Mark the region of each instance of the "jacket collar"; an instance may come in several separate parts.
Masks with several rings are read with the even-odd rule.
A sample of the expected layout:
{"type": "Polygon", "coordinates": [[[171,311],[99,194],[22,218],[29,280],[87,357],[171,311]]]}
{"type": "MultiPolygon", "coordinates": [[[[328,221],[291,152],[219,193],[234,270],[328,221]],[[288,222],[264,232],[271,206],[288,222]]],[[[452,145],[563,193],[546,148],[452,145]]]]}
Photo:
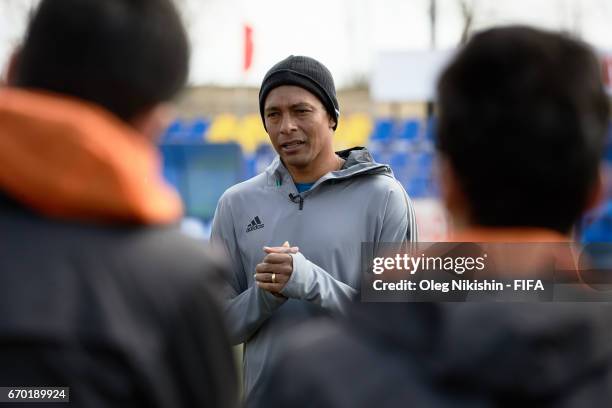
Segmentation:
{"type": "MultiPolygon", "coordinates": [[[[393,173],[388,165],[375,162],[371,155],[365,147],[356,147],[335,153],[346,161],[344,165],[340,170],[327,173],[314,183],[311,189],[303,194],[306,195],[315,188],[324,182],[330,180],[338,180],[347,179],[358,175],[369,174],[385,174],[393,178],[393,173]]],[[[273,161],[265,171],[268,185],[278,187],[289,192],[296,192],[293,180],[289,172],[277,155],[273,161]]]]}
{"type": "Polygon", "coordinates": [[[0,93],[0,189],[15,200],[37,212],[55,218],[108,223],[123,222],[148,224],[174,222],[182,215],[182,206],[177,194],[162,179],[158,154],[152,143],[113,115],[93,104],[54,94],[5,88],[0,93]]]}

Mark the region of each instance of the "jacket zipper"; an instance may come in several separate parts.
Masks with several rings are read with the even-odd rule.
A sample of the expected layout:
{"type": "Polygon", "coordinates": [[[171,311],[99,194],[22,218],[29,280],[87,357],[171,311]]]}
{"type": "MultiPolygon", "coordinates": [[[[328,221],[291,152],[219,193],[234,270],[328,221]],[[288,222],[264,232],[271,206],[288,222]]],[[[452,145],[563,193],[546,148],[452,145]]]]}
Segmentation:
{"type": "Polygon", "coordinates": [[[299,210],[303,210],[303,206],[304,200],[302,196],[300,194],[296,195],[295,195],[291,193],[289,196],[290,200],[294,203],[298,203],[299,205],[299,210]]]}

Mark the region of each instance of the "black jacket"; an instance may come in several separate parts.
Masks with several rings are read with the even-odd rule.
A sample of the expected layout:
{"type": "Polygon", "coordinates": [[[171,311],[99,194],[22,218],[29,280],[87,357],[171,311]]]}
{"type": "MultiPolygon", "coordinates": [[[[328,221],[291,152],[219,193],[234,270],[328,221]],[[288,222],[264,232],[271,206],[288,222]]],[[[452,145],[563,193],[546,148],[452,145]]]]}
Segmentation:
{"type": "Polygon", "coordinates": [[[98,226],[47,219],[33,213],[4,196],[0,196],[0,386],[70,386],[71,407],[233,407],[237,398],[237,382],[232,353],[219,309],[213,298],[218,276],[222,271],[200,246],[170,227],[124,226],[98,226]]]}
{"type": "Polygon", "coordinates": [[[357,304],[350,318],[341,324],[326,322],[311,323],[286,338],[287,349],[282,352],[259,403],[260,407],[337,407],[608,407],[612,406],[612,307],[607,304],[584,304],[434,303],[373,304],[357,304]]]}

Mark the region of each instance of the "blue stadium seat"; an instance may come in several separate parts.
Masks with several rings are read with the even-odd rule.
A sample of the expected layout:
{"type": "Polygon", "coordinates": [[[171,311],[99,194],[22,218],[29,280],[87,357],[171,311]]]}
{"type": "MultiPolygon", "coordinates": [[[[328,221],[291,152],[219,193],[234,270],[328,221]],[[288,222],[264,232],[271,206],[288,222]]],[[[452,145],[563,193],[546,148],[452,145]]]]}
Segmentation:
{"type": "Polygon", "coordinates": [[[392,168],[406,168],[409,162],[409,156],[406,154],[398,152],[396,152],[391,156],[389,164],[390,164],[392,168]]]}
{"type": "Polygon", "coordinates": [[[205,138],[206,131],[207,131],[210,125],[210,120],[203,118],[198,118],[193,121],[189,138],[190,140],[204,142],[205,138]]]}
{"type": "Polygon", "coordinates": [[[370,136],[370,142],[375,142],[384,144],[388,144],[391,142],[393,135],[394,123],[393,119],[386,118],[384,119],[378,119],[375,121],[374,128],[370,136]]]}
{"type": "Polygon", "coordinates": [[[396,128],[397,130],[397,136],[393,138],[393,150],[403,152],[411,152],[418,149],[421,123],[418,119],[408,119],[400,122],[396,128]]]}
{"type": "Polygon", "coordinates": [[[413,155],[414,162],[413,171],[415,177],[427,178],[432,176],[433,169],[433,162],[434,156],[432,152],[422,151],[413,155]]]}
{"type": "Polygon", "coordinates": [[[411,177],[410,163],[410,159],[408,155],[402,152],[397,152],[392,154],[388,163],[389,163],[393,171],[395,178],[401,183],[405,186],[409,181],[411,177]]]}
{"type": "Polygon", "coordinates": [[[172,122],[163,134],[160,139],[160,143],[162,144],[167,143],[171,143],[174,138],[182,131],[183,127],[181,120],[177,119],[176,120],[172,122]]]}
{"type": "Polygon", "coordinates": [[[205,134],[210,125],[210,120],[203,118],[198,118],[192,121],[175,120],[168,128],[161,139],[161,144],[176,143],[204,143],[205,139],[205,134]]]}
{"type": "Polygon", "coordinates": [[[406,187],[408,193],[410,197],[414,199],[417,198],[423,198],[431,196],[431,180],[427,178],[416,177],[418,178],[413,178],[410,182],[406,187]]]}
{"type": "Polygon", "coordinates": [[[398,136],[399,140],[411,141],[415,141],[419,136],[420,126],[421,122],[417,119],[407,119],[400,124],[400,128],[398,136]]]}

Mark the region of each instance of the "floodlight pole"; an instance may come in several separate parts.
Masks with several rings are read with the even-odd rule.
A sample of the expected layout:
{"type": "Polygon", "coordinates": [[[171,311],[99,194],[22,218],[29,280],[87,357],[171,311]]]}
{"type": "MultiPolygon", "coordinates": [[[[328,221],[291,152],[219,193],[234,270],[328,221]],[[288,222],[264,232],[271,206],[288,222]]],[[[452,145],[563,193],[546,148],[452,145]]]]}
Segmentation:
{"type": "Polygon", "coordinates": [[[437,15],[437,0],[430,0],[429,10],[430,24],[430,47],[433,51],[436,47],[437,15]]]}

